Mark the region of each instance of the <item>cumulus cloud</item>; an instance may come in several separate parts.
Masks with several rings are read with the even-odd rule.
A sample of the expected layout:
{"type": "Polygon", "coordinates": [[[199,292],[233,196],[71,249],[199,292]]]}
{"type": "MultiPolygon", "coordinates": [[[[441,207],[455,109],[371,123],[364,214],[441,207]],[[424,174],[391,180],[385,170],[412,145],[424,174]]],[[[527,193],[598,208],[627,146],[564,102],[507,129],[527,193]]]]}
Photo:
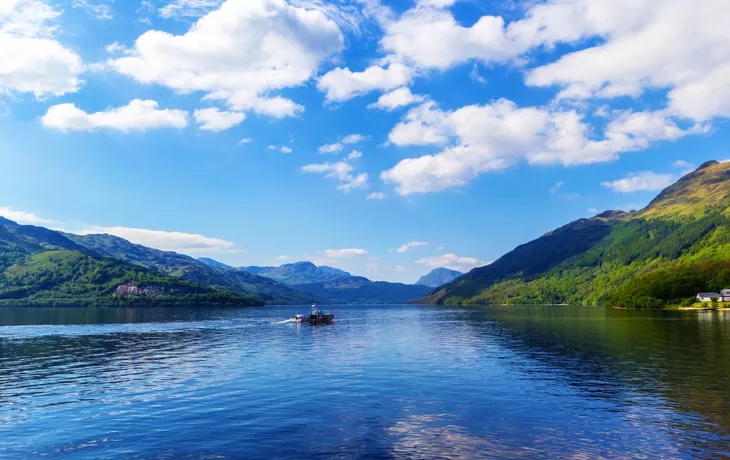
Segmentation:
{"type": "Polygon", "coordinates": [[[366,136],[359,134],[351,134],[344,137],[343,136],[342,143],[345,144],[355,144],[360,143],[367,139],[367,136],[366,136]]]}
{"type": "Polygon", "coordinates": [[[304,84],[313,76],[323,61],[343,49],[343,37],[336,23],[320,10],[295,6],[281,0],[229,0],[201,18],[184,34],[178,35],[152,29],[138,37],[129,55],[107,61],[109,67],[142,83],[163,85],[182,93],[198,91],[206,94],[206,98],[225,101],[233,111],[250,111],[275,117],[293,116],[301,112],[303,107],[289,99],[273,94],[280,90],[304,84]]]}
{"type": "Polygon", "coordinates": [[[400,246],[400,247],[396,249],[396,252],[403,253],[407,252],[410,249],[416,247],[428,246],[427,242],[414,241],[412,242],[405,243],[400,246]]]}
{"type": "Polygon", "coordinates": [[[57,96],[77,91],[81,83],[79,76],[83,69],[82,59],[73,51],[65,47],[53,37],[59,32],[57,27],[54,23],[60,12],[41,0],[13,0],[0,3],[0,93],[30,93],[37,97],[57,96]]]}
{"type": "Polygon", "coordinates": [[[354,168],[346,161],[343,160],[333,163],[326,162],[321,164],[310,164],[302,167],[301,171],[305,173],[323,173],[328,178],[338,179],[341,183],[336,189],[348,193],[354,189],[365,188],[369,187],[368,174],[364,173],[357,174],[353,174],[354,168]]]}
{"type": "Polygon", "coordinates": [[[37,225],[50,225],[56,223],[52,220],[42,218],[33,213],[17,210],[7,207],[0,206],[0,216],[1,216],[20,224],[37,225]]]}
{"type": "Polygon", "coordinates": [[[200,130],[219,131],[226,130],[241,123],[241,122],[245,120],[245,115],[243,112],[227,111],[222,111],[217,108],[196,109],[193,115],[195,120],[200,126],[200,130]]]}
{"type": "Polygon", "coordinates": [[[121,131],[140,130],[169,127],[174,128],[184,128],[187,124],[187,112],[181,110],[159,109],[157,101],[135,99],[125,106],[120,107],[90,114],[69,103],[52,106],[41,119],[43,125],[47,127],[61,130],[88,131],[97,128],[107,128],[121,131]]]}
{"type": "Polygon", "coordinates": [[[705,132],[707,128],[699,124],[683,130],[663,112],[620,112],[607,126],[602,138],[595,139],[580,113],[574,110],[554,111],[550,108],[519,107],[512,101],[501,99],[486,105],[471,105],[452,111],[442,111],[432,102],[427,102],[410,110],[403,120],[389,134],[389,141],[400,146],[446,145],[440,153],[402,160],[392,169],[382,172],[381,179],[395,184],[400,195],[431,192],[464,185],[484,172],[506,168],[522,158],[533,164],[562,164],[567,166],[617,160],[619,153],[644,148],[658,140],[674,140],[686,135],[705,132]]]}
{"type": "Polygon", "coordinates": [[[368,254],[368,251],[364,249],[359,249],[329,249],[324,251],[326,257],[334,259],[335,258],[348,258],[366,255],[368,254]]]}
{"type": "Polygon", "coordinates": [[[401,87],[380,96],[376,102],[368,105],[368,109],[379,109],[389,111],[395,110],[395,109],[412,105],[424,101],[426,98],[420,95],[414,95],[408,87],[401,87]]]}
{"type": "Polygon", "coordinates": [[[331,144],[326,144],[319,147],[318,151],[322,154],[336,154],[342,151],[343,147],[344,146],[340,143],[335,143],[331,144]]]}
{"type": "Polygon", "coordinates": [[[81,235],[96,234],[108,234],[120,237],[134,243],[166,251],[172,251],[184,253],[236,252],[240,251],[234,243],[221,239],[208,237],[198,234],[183,233],[116,226],[107,227],[103,226],[96,226],[73,232],[81,235]]]}
{"type": "Polygon", "coordinates": [[[413,74],[411,69],[401,64],[393,63],[386,68],[376,65],[369,67],[361,72],[353,72],[347,68],[337,68],[330,71],[319,79],[317,86],[326,96],[327,102],[341,102],[372,91],[385,91],[409,84],[412,80],[413,74]]]}
{"type": "Polygon", "coordinates": [[[442,267],[462,272],[463,273],[467,272],[476,267],[487,265],[490,262],[484,262],[472,257],[461,257],[454,254],[448,254],[437,256],[420,259],[415,262],[431,268],[438,268],[442,267]]]}
{"type": "Polygon", "coordinates": [[[385,198],[385,194],[382,192],[374,192],[367,195],[366,199],[371,200],[381,200],[385,198]]]}
{"type": "Polygon", "coordinates": [[[353,150],[347,157],[348,160],[354,160],[358,159],[362,157],[362,153],[359,151],[353,150]]]}
{"type": "Polygon", "coordinates": [[[645,171],[634,173],[625,178],[613,181],[602,182],[601,185],[611,189],[616,192],[623,193],[629,193],[639,191],[656,191],[664,189],[674,182],[674,177],[670,174],[658,174],[651,171],[645,171]]]}

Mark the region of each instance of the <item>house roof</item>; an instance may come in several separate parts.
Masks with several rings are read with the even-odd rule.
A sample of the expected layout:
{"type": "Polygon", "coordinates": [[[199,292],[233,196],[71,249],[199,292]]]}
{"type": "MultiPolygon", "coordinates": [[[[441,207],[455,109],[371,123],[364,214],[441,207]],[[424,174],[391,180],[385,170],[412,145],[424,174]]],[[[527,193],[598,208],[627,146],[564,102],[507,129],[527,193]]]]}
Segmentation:
{"type": "Polygon", "coordinates": [[[698,295],[702,297],[718,297],[721,295],[718,293],[699,293],[698,295]]]}

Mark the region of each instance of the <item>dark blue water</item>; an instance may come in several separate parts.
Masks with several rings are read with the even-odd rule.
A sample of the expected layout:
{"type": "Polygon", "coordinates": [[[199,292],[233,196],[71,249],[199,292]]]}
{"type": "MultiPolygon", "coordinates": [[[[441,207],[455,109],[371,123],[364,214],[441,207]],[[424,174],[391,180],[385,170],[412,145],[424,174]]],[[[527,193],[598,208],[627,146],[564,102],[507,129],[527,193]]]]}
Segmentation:
{"type": "Polygon", "coordinates": [[[575,457],[714,458],[727,456],[730,445],[730,312],[635,312],[576,307],[451,308],[410,306],[336,306],[337,322],[329,327],[274,323],[307,308],[277,307],[238,309],[0,309],[0,458],[459,458],[498,457],[520,458],[575,457]]]}

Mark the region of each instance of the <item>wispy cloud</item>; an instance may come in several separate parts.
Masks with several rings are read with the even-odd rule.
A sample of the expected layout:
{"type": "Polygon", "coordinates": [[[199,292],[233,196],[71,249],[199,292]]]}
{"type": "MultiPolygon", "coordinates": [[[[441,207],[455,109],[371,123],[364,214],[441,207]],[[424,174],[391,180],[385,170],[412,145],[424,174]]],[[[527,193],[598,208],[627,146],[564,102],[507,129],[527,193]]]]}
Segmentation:
{"type": "Polygon", "coordinates": [[[664,189],[674,182],[674,178],[672,174],[660,174],[649,171],[644,171],[630,174],[628,177],[612,181],[601,182],[601,185],[619,193],[630,193],[638,191],[656,191],[664,189]]]}
{"type": "Polygon", "coordinates": [[[96,226],[70,232],[83,235],[94,234],[107,234],[117,236],[133,243],[142,245],[166,251],[171,251],[183,253],[221,253],[242,252],[243,250],[236,247],[235,243],[221,239],[195,234],[172,231],[166,231],[116,226],[96,226]]]}
{"type": "Polygon", "coordinates": [[[323,252],[327,258],[349,258],[366,255],[368,254],[368,251],[364,249],[352,248],[354,249],[328,249],[323,252]]]}
{"type": "Polygon", "coordinates": [[[56,223],[55,221],[48,219],[42,218],[33,213],[0,206],[0,216],[4,217],[17,223],[33,225],[50,225],[56,223]]]}
{"type": "Polygon", "coordinates": [[[414,241],[412,242],[405,243],[400,246],[400,247],[396,249],[396,252],[403,253],[407,252],[410,249],[416,247],[428,246],[428,242],[414,241]]]}
{"type": "Polygon", "coordinates": [[[476,267],[487,265],[492,262],[484,262],[472,257],[463,257],[452,254],[448,254],[437,256],[420,259],[415,262],[433,268],[437,268],[442,267],[462,272],[467,272],[476,267]]]}

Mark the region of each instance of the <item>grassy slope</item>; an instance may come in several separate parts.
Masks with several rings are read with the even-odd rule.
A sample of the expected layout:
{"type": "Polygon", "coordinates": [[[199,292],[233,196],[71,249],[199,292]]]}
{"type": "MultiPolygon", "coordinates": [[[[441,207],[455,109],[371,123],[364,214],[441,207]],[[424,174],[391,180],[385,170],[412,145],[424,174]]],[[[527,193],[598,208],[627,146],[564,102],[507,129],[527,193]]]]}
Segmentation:
{"type": "Polygon", "coordinates": [[[227,270],[213,267],[191,257],[173,252],[162,251],[131,243],[121,238],[109,235],[84,235],[64,234],[75,243],[105,257],[110,257],[157,271],[164,274],[213,288],[220,291],[230,292],[239,295],[260,297],[270,304],[307,304],[317,301],[312,295],[294,290],[271,279],[236,270],[227,270]]]}
{"type": "Polygon", "coordinates": [[[255,299],[217,292],[212,289],[159,274],[153,271],[116,260],[91,255],[59,233],[38,227],[21,226],[0,217],[0,305],[75,305],[84,304],[103,305],[162,304],[166,305],[185,304],[226,304],[251,305],[261,303],[255,299]],[[113,295],[117,287],[123,283],[142,287],[154,285],[167,294],[159,297],[121,297],[113,295]]]}
{"type": "MultiPolygon", "coordinates": [[[[656,282],[649,275],[656,270],[669,270],[664,276],[673,276],[678,267],[691,267],[709,264],[712,268],[694,270],[704,275],[700,279],[686,285],[681,298],[698,284],[706,289],[715,286],[724,262],[730,261],[730,222],[727,211],[730,205],[730,164],[707,163],[665,190],[643,210],[633,213],[608,212],[591,219],[581,219],[522,246],[507,254],[490,266],[479,268],[432,292],[421,301],[450,304],[467,303],[571,303],[598,304],[624,302],[633,295],[622,291],[637,277],[647,282],[656,282]]],[[[680,299],[680,297],[654,298],[642,306],[652,306],[680,299]]]]}

